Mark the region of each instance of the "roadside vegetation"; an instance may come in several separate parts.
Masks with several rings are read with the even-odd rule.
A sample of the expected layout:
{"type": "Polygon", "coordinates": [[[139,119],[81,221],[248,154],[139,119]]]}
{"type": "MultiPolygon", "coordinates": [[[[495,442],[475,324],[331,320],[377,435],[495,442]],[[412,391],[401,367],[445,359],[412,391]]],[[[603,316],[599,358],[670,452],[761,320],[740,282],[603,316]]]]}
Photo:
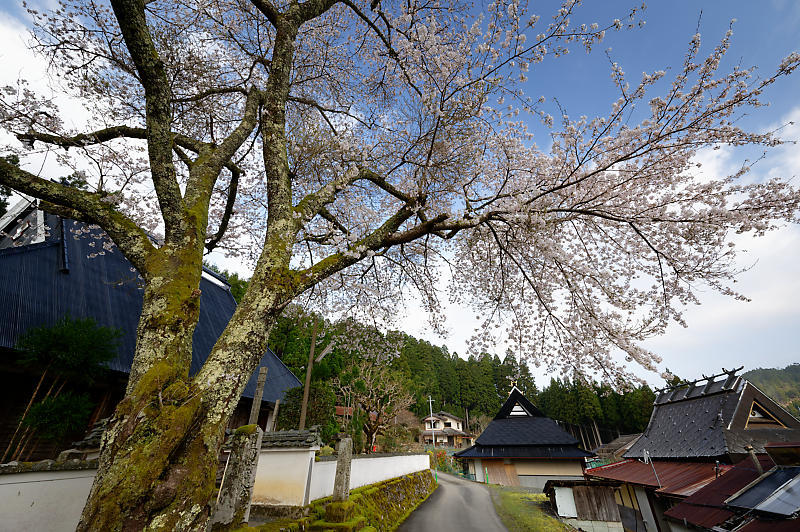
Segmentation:
{"type": "Polygon", "coordinates": [[[545,508],[548,503],[547,497],[541,493],[535,493],[524,488],[518,488],[495,485],[490,485],[489,487],[493,503],[500,519],[510,532],[526,532],[530,531],[545,532],[560,532],[573,531],[574,529],[548,514],[545,508]]]}

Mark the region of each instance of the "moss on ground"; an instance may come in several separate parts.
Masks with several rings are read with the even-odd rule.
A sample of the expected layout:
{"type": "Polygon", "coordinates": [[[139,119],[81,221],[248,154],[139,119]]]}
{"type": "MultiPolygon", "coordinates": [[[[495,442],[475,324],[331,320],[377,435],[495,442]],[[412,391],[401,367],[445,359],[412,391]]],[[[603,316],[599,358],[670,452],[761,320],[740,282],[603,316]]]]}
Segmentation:
{"type": "Polygon", "coordinates": [[[500,519],[510,532],[526,532],[534,530],[538,532],[561,532],[575,530],[570,526],[565,524],[547,513],[543,508],[549,503],[546,495],[521,488],[508,487],[504,486],[490,485],[491,498],[500,519]]]}

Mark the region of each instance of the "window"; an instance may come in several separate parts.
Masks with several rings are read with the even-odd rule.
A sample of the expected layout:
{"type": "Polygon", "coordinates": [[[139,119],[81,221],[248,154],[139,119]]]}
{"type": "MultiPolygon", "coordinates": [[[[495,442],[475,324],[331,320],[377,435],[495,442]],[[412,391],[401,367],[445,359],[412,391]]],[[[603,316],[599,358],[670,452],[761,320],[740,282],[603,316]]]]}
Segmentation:
{"type": "Polygon", "coordinates": [[[745,428],[747,429],[768,428],[787,428],[784,424],[779,421],[776,417],[771,414],[756,401],[753,401],[745,428]]]}

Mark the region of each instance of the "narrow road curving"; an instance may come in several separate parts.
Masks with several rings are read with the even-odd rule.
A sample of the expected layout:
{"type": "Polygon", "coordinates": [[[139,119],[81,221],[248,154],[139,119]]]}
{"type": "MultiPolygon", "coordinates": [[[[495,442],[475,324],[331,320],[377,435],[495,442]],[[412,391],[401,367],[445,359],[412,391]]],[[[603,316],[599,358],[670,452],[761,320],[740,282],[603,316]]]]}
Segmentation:
{"type": "Polygon", "coordinates": [[[465,532],[470,531],[493,532],[508,532],[496,512],[486,485],[461,479],[448,474],[438,473],[439,486],[430,497],[415,510],[398,528],[398,532],[465,532]]]}

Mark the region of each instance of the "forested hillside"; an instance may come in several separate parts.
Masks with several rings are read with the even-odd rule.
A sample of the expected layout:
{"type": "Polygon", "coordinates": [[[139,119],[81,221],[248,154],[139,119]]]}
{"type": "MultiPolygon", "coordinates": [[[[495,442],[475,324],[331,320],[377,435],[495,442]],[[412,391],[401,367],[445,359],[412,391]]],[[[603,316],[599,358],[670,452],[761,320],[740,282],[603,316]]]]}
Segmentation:
{"type": "Polygon", "coordinates": [[[750,381],[766,394],[776,400],[794,416],[800,418],[800,363],[794,363],[782,369],[772,368],[760,368],[743,373],[744,378],[750,381]]]}
{"type": "MultiPolygon", "coordinates": [[[[495,414],[509,393],[513,383],[547,415],[555,419],[576,425],[593,423],[608,429],[607,434],[640,432],[647,426],[655,395],[649,387],[643,386],[621,393],[607,386],[595,383],[552,379],[544,389],[537,389],[527,364],[520,365],[514,356],[501,357],[488,353],[462,358],[444,346],[438,346],[400,332],[392,332],[384,337],[369,327],[357,325],[355,329],[385,338],[389,349],[397,349],[382,364],[388,367],[384,378],[400,383],[408,394],[407,409],[416,417],[406,416],[407,434],[394,434],[391,438],[409,441],[415,440],[421,424],[417,421],[429,412],[428,396],[432,397],[434,413],[443,410],[469,420],[469,430],[478,435],[495,414]]],[[[359,352],[347,338],[354,332],[342,333],[340,324],[332,324],[317,318],[320,331],[316,349],[323,349],[332,337],[339,337],[339,343],[325,358],[313,366],[308,425],[317,424],[323,426],[323,438],[328,439],[342,428],[334,416],[334,406],[352,404],[352,383],[364,393],[368,383],[359,381],[356,368],[363,359],[375,358],[376,354],[359,352]]],[[[312,334],[312,316],[293,312],[290,317],[281,318],[270,337],[270,347],[303,382],[312,334]]],[[[302,389],[296,389],[289,394],[280,409],[279,427],[296,428],[299,417],[302,389]]],[[[359,441],[366,418],[356,412],[348,422],[350,430],[359,441]]]]}

